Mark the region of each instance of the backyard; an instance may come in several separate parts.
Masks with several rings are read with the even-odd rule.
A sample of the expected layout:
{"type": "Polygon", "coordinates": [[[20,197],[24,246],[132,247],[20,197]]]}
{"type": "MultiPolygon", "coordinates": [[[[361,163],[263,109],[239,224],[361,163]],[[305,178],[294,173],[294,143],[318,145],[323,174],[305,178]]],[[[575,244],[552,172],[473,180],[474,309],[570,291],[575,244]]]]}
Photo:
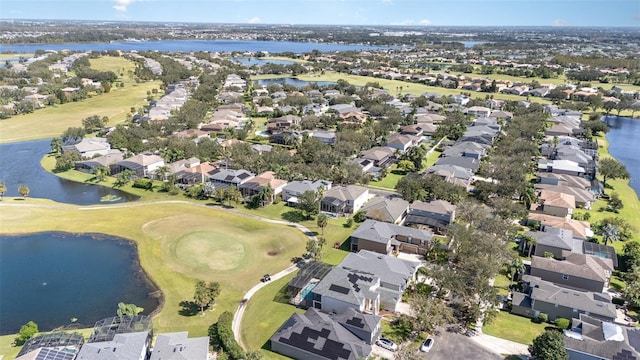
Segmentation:
{"type": "Polygon", "coordinates": [[[508,313],[504,311],[500,311],[490,324],[483,325],[483,333],[493,336],[524,344],[531,344],[534,338],[543,332],[544,332],[545,328],[553,325],[542,323],[534,323],[531,319],[508,313]]]}

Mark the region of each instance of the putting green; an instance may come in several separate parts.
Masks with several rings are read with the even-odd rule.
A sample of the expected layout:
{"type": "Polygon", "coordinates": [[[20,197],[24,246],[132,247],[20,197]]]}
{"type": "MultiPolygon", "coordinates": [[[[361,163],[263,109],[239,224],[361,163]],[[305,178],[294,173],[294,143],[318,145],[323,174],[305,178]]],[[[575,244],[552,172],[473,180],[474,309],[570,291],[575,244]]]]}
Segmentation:
{"type": "Polygon", "coordinates": [[[195,267],[200,270],[223,271],[233,270],[241,266],[244,262],[246,254],[245,250],[246,244],[238,239],[232,239],[229,235],[213,231],[202,231],[190,233],[178,239],[175,244],[174,253],[177,259],[189,266],[195,267]]]}

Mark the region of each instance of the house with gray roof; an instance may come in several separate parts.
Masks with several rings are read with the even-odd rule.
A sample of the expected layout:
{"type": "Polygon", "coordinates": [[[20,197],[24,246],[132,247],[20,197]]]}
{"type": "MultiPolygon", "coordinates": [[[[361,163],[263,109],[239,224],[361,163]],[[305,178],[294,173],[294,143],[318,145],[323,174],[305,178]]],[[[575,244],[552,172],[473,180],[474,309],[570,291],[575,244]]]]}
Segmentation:
{"type": "Polygon", "coordinates": [[[408,225],[414,224],[419,225],[425,225],[433,229],[439,233],[444,233],[449,225],[452,224],[455,219],[456,206],[448,201],[440,200],[434,200],[429,202],[415,201],[409,206],[409,212],[404,223],[408,225]]]}
{"type": "Polygon", "coordinates": [[[339,215],[352,215],[363,207],[363,206],[369,199],[369,192],[368,188],[354,185],[348,185],[346,186],[337,186],[332,188],[325,192],[320,204],[321,211],[324,211],[339,215]]]}
{"type": "Polygon", "coordinates": [[[209,181],[213,183],[217,187],[223,187],[234,186],[238,187],[243,184],[254,178],[255,174],[243,169],[236,170],[232,169],[217,168],[212,171],[208,173],[209,177],[209,181]]]}
{"type": "Polygon", "coordinates": [[[395,159],[394,156],[396,149],[386,146],[377,146],[370,149],[362,151],[359,158],[364,159],[371,160],[374,166],[378,167],[385,168],[391,165],[395,159]]]}
{"type": "Polygon", "coordinates": [[[290,206],[295,206],[298,201],[298,197],[305,192],[308,191],[318,192],[321,186],[324,192],[332,188],[332,182],[325,180],[319,180],[315,181],[305,180],[300,181],[296,181],[292,181],[288,183],[283,187],[282,194],[282,200],[286,202],[290,206]]]}
{"type": "Polygon", "coordinates": [[[332,130],[314,130],[312,133],[311,137],[323,143],[330,145],[334,145],[336,140],[336,132],[332,130]]]}
{"type": "Polygon", "coordinates": [[[458,142],[451,146],[445,149],[441,156],[442,157],[468,157],[480,160],[486,155],[490,145],[467,141],[458,142]]]}
{"type": "Polygon", "coordinates": [[[442,165],[434,165],[425,170],[425,175],[432,175],[440,176],[444,180],[455,185],[463,186],[464,188],[468,190],[471,184],[474,173],[469,169],[454,165],[440,164],[442,165]]]}
{"type": "Polygon", "coordinates": [[[371,344],[380,334],[380,317],[372,315],[358,313],[352,310],[346,315],[338,316],[310,308],[303,314],[294,313],[270,338],[271,350],[294,359],[323,360],[355,360],[368,358],[372,350],[371,344]]]}
{"type": "Polygon", "coordinates": [[[188,338],[188,331],[180,332],[159,334],[156,338],[150,360],[208,360],[209,337],[188,338]]]}
{"type": "Polygon", "coordinates": [[[582,247],[582,240],[574,238],[571,230],[563,229],[549,226],[544,227],[544,231],[528,231],[524,234],[531,236],[536,239],[535,246],[534,256],[544,257],[546,253],[552,253],[553,257],[558,259],[563,258],[572,252],[581,253],[582,247]]]}
{"type": "Polygon", "coordinates": [[[96,138],[86,138],[82,139],[79,143],[72,145],[66,145],[62,146],[62,152],[73,151],[77,152],[84,158],[91,158],[97,155],[101,156],[106,154],[112,149],[106,138],[94,137],[96,138]]]}
{"type": "Polygon", "coordinates": [[[616,317],[616,310],[615,305],[611,303],[611,297],[607,294],[596,292],[575,290],[559,286],[551,282],[546,281],[534,276],[523,275],[523,293],[517,292],[513,294],[512,307],[512,313],[533,318],[535,318],[541,313],[547,314],[549,320],[553,321],[558,318],[563,318],[570,319],[579,317],[580,314],[586,314],[607,321],[613,321],[616,317]]]}
{"type": "Polygon", "coordinates": [[[560,174],[548,172],[537,172],[536,175],[538,183],[543,184],[563,186],[576,188],[581,189],[589,190],[591,187],[591,182],[583,177],[564,174],[560,174]]]}
{"type": "Polygon", "coordinates": [[[91,174],[96,167],[103,166],[109,168],[113,165],[123,160],[125,155],[119,150],[115,149],[111,149],[105,154],[101,156],[85,160],[76,161],[74,164],[76,170],[86,172],[91,174]]]}
{"type": "Polygon", "coordinates": [[[629,327],[595,318],[586,314],[580,314],[579,318],[573,318],[570,330],[565,330],[564,335],[565,347],[569,356],[569,360],[598,360],[602,359],[621,360],[636,360],[640,359],[640,330],[636,327],[629,327]]]}
{"type": "Polygon", "coordinates": [[[552,282],[560,286],[585,291],[590,291],[599,293],[608,287],[610,278],[614,269],[613,263],[612,259],[602,258],[597,256],[575,253],[570,253],[560,260],[556,259],[536,256],[531,256],[531,267],[530,274],[546,281],[552,282]]]}
{"type": "Polygon", "coordinates": [[[550,172],[559,174],[563,174],[577,176],[582,176],[586,173],[584,167],[579,166],[577,162],[569,160],[557,160],[541,159],[538,163],[538,168],[537,168],[539,172],[550,172]]]}
{"type": "Polygon", "coordinates": [[[480,165],[480,160],[476,158],[472,157],[462,157],[448,156],[446,157],[442,157],[436,161],[435,165],[452,165],[461,167],[469,170],[473,173],[477,172],[480,165]]]}
{"type": "Polygon", "coordinates": [[[85,343],[78,354],[75,360],[146,360],[151,341],[150,332],[144,331],[142,332],[116,334],[112,341],[93,342],[85,343]]]}
{"type": "Polygon", "coordinates": [[[332,313],[342,314],[351,308],[364,313],[378,314],[381,307],[390,311],[395,311],[409,282],[414,278],[420,263],[401,259],[392,256],[384,255],[371,251],[362,250],[357,253],[350,253],[340,264],[329,271],[312,290],[313,307],[332,313]]]}
{"type": "Polygon", "coordinates": [[[367,219],[350,235],[351,245],[351,251],[368,250],[383,254],[392,254],[399,251],[424,255],[430,249],[433,232],[367,219]]]}
{"type": "Polygon", "coordinates": [[[367,218],[378,221],[401,225],[403,223],[409,207],[409,202],[399,197],[389,198],[381,196],[376,196],[367,202],[366,204],[362,209],[365,213],[367,218]]]}
{"type": "Polygon", "coordinates": [[[111,167],[111,174],[114,175],[126,170],[130,170],[134,172],[135,176],[140,178],[151,176],[155,171],[158,168],[165,165],[163,158],[158,155],[147,153],[142,153],[115,163],[111,167]]]}

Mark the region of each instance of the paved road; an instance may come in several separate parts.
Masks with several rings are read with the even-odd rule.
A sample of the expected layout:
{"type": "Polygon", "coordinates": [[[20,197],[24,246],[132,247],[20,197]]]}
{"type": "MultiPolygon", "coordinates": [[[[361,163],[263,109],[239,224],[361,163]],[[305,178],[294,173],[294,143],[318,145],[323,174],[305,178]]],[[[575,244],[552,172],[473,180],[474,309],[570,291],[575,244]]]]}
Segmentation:
{"type": "Polygon", "coordinates": [[[474,339],[460,334],[443,331],[439,335],[434,337],[434,345],[429,353],[424,355],[428,359],[445,360],[471,359],[478,360],[499,360],[505,358],[479,344],[474,339]]]}

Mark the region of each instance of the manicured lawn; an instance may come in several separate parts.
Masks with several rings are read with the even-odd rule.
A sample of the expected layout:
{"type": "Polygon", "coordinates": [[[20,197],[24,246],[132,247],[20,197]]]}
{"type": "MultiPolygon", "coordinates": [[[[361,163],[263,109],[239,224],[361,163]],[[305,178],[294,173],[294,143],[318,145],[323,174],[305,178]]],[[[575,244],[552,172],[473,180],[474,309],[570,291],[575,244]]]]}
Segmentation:
{"type": "Polygon", "coordinates": [[[509,292],[509,286],[510,282],[508,277],[504,271],[505,270],[501,270],[496,276],[494,280],[494,284],[493,286],[498,289],[498,292],[500,295],[507,296],[509,292]]]}
{"type": "Polygon", "coordinates": [[[513,82],[526,83],[530,83],[533,81],[537,81],[541,84],[550,84],[561,85],[566,83],[567,81],[564,75],[562,75],[557,78],[552,78],[546,79],[538,77],[523,77],[513,76],[501,74],[482,74],[474,73],[470,74],[458,72],[450,72],[450,74],[455,75],[463,75],[468,78],[482,78],[500,80],[507,80],[513,82]]]}
{"type": "Polygon", "coordinates": [[[396,185],[400,179],[402,179],[406,174],[399,170],[397,170],[397,165],[395,164],[390,167],[387,176],[383,179],[379,181],[373,181],[369,184],[379,187],[395,190],[396,185]]]}
{"type": "Polygon", "coordinates": [[[428,154],[425,160],[424,161],[424,167],[425,169],[429,167],[430,167],[436,163],[442,153],[438,151],[435,150],[428,154]]]}
{"type": "Polygon", "coordinates": [[[248,350],[260,350],[266,359],[285,358],[270,351],[270,345],[268,341],[275,331],[294,313],[303,313],[306,311],[298,308],[288,303],[288,298],[286,292],[288,282],[298,273],[296,272],[276,281],[274,281],[256,293],[249,302],[246,307],[241,326],[241,335],[243,343],[248,350]]]}
{"type": "Polygon", "coordinates": [[[15,116],[0,122],[0,143],[41,139],[59,136],[69,127],[82,127],[82,119],[93,115],[106,116],[110,119],[108,125],[112,126],[125,120],[132,106],[136,108],[146,105],[147,91],[160,88],[160,82],[156,81],[137,83],[129,76],[127,70],[133,68],[134,64],[124,58],[112,57],[106,57],[91,60],[93,66],[101,70],[110,70],[117,69],[116,74],[120,74],[122,68],[125,69],[123,76],[117,80],[122,82],[126,85],[121,88],[114,85],[109,93],[95,96],[78,102],[73,102],[52,106],[37,110],[30,114],[15,116]]]}
{"type": "Polygon", "coordinates": [[[134,81],[133,77],[129,75],[129,71],[135,71],[135,64],[131,61],[127,59],[122,57],[108,56],[104,56],[94,59],[89,59],[92,68],[102,71],[112,71],[121,78],[121,80],[130,82],[134,81]]]}
{"type": "MultiPolygon", "coordinates": [[[[330,71],[326,71],[323,75],[315,74],[306,74],[297,76],[298,79],[308,81],[330,81],[335,82],[340,79],[347,81],[351,84],[357,86],[363,86],[367,83],[372,82],[376,82],[391,93],[395,93],[396,88],[402,87],[402,94],[408,94],[419,95],[426,92],[436,93],[444,95],[457,95],[463,92],[467,93],[469,92],[458,89],[451,89],[408,82],[371,77],[339,73],[330,71]]],[[[522,96],[495,93],[497,94],[492,94],[496,99],[513,100],[526,100],[522,96]]],[[[488,93],[471,92],[471,96],[475,98],[484,98],[488,93]]],[[[545,99],[532,97],[529,101],[544,103],[550,103],[545,99]]]]}
{"type": "Polygon", "coordinates": [[[222,311],[234,311],[245,292],[259,281],[260,274],[277,272],[290,265],[290,259],[303,253],[307,238],[299,231],[285,226],[266,223],[218,209],[199,204],[137,202],[107,206],[78,207],[74,205],[60,204],[47,200],[6,198],[0,204],[0,212],[4,215],[0,231],[5,234],[26,233],[45,231],[92,232],[103,233],[131,239],[137,243],[141,265],[163,292],[165,300],[163,309],[154,319],[154,326],[158,332],[189,331],[191,336],[203,336],[222,311]],[[195,279],[220,282],[222,291],[213,312],[208,310],[205,315],[191,314],[179,304],[193,298],[195,279]],[[242,244],[242,252],[236,247],[233,243],[242,244]],[[218,246],[223,253],[215,252],[218,246]],[[230,257],[223,262],[222,257],[230,257]]]}
{"type": "Polygon", "coordinates": [[[543,332],[546,327],[554,325],[546,324],[538,324],[531,321],[531,319],[512,314],[502,311],[494,318],[492,323],[484,326],[482,331],[486,334],[524,344],[531,344],[533,339],[543,332]]]}
{"type": "Polygon", "coordinates": [[[4,53],[0,54],[0,61],[4,61],[10,59],[23,57],[26,58],[33,57],[34,54],[18,53],[4,53]]]}
{"type": "Polygon", "coordinates": [[[258,74],[256,75],[251,75],[250,79],[253,81],[260,80],[277,79],[284,78],[288,78],[292,76],[289,74],[258,74]]]}
{"type": "Polygon", "coordinates": [[[266,60],[278,60],[289,61],[297,63],[305,64],[309,62],[303,59],[296,59],[283,56],[266,56],[268,57],[263,57],[259,59],[266,60]]]}

